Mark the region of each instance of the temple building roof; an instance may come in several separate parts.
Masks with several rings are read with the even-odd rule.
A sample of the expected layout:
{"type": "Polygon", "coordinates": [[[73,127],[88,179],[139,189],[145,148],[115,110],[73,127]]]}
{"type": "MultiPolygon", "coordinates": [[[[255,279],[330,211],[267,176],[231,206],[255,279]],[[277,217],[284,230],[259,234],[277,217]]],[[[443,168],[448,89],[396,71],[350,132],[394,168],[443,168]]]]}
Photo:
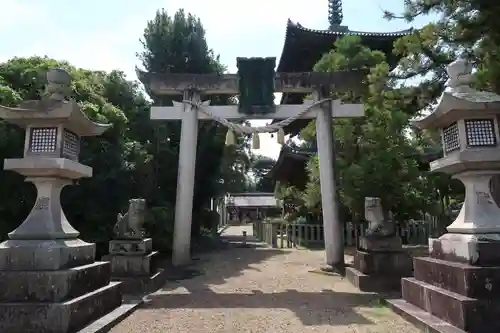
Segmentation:
{"type": "Polygon", "coordinates": [[[273,183],[279,182],[288,184],[292,186],[295,186],[299,189],[303,189],[307,181],[307,177],[306,166],[311,156],[315,155],[315,152],[303,149],[293,149],[284,145],[280,152],[280,154],[273,168],[267,173],[265,177],[272,179],[273,183]]]}
{"type": "MultiPolygon", "coordinates": [[[[264,176],[271,179],[274,185],[279,182],[293,186],[300,190],[304,189],[308,179],[306,167],[310,158],[316,154],[313,150],[305,149],[292,149],[287,146],[283,146],[279,156],[273,168],[264,176]]],[[[418,165],[419,170],[424,171],[428,171],[430,162],[442,157],[443,153],[440,147],[425,148],[423,151],[414,151],[404,156],[407,159],[415,160],[418,165]]]]}
{"type": "MultiPolygon", "coordinates": [[[[392,32],[367,32],[351,30],[346,26],[340,25],[332,25],[330,29],[326,30],[320,30],[307,28],[288,19],[284,44],[279,64],[278,63],[277,72],[310,72],[323,55],[331,50],[335,42],[340,38],[344,36],[351,35],[360,36],[364,45],[373,50],[380,50],[386,54],[390,65],[395,66],[398,60],[397,56],[393,54],[393,44],[395,40],[403,36],[409,35],[413,29],[409,29],[392,32]]],[[[296,94],[286,93],[282,95],[281,104],[301,104],[304,97],[304,94],[296,94]]],[[[284,130],[288,134],[296,135],[301,129],[305,127],[310,120],[300,120],[293,123],[284,130]]]]}
{"type": "Polygon", "coordinates": [[[284,45],[277,71],[280,72],[300,72],[311,71],[314,65],[320,60],[322,55],[330,51],[334,43],[340,38],[344,36],[351,35],[360,36],[366,46],[372,49],[383,51],[389,56],[392,54],[393,42],[398,38],[410,34],[413,29],[409,29],[393,32],[367,32],[351,30],[346,26],[340,25],[334,26],[330,29],[326,30],[311,29],[303,26],[299,23],[295,23],[288,19],[284,45]]]}

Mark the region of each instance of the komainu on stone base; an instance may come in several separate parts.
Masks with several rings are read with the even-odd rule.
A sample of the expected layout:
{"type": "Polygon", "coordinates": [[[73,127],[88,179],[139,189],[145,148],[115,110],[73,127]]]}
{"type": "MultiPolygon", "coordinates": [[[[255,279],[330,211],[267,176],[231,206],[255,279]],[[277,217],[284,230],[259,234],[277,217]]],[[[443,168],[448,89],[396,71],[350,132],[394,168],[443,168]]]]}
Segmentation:
{"type": "Polygon", "coordinates": [[[143,199],[131,199],[129,202],[129,208],[125,215],[118,214],[118,220],[114,228],[116,239],[109,242],[109,254],[102,259],[111,261],[111,269],[112,279],[118,281],[122,281],[122,292],[129,294],[138,294],[158,290],[164,282],[165,272],[157,267],[159,252],[153,250],[151,238],[143,238],[143,226],[145,221],[146,209],[146,201],[143,199]]]}
{"type": "Polygon", "coordinates": [[[388,218],[384,216],[380,198],[372,198],[365,198],[365,219],[370,222],[370,227],[366,236],[360,238],[358,248],[355,254],[353,267],[346,267],[346,276],[349,281],[358,288],[363,291],[367,291],[378,292],[396,290],[400,289],[401,277],[407,276],[411,276],[412,270],[411,259],[406,251],[402,247],[401,239],[395,233],[393,222],[388,218]]]}
{"type": "Polygon", "coordinates": [[[115,239],[142,239],[144,236],[143,228],[145,217],[146,207],[146,203],[145,199],[130,199],[129,202],[129,206],[127,212],[123,215],[120,213],[118,213],[117,220],[113,230],[115,234],[115,239]]]}

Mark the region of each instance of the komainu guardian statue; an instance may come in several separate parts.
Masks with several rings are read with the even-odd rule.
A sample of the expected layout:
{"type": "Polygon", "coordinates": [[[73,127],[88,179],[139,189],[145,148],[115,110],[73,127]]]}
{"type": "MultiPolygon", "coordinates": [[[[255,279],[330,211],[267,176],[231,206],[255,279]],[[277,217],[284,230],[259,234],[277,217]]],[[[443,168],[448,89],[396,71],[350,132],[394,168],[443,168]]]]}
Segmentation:
{"type": "Polygon", "coordinates": [[[384,214],[383,208],[381,204],[381,199],[377,197],[365,197],[365,220],[369,221],[369,225],[366,236],[375,236],[384,237],[393,236],[395,232],[395,229],[391,213],[384,214]]]}
{"type": "Polygon", "coordinates": [[[116,239],[142,239],[144,236],[143,227],[145,219],[146,207],[146,199],[130,199],[127,213],[124,214],[118,213],[117,222],[114,227],[114,233],[116,239]]]}

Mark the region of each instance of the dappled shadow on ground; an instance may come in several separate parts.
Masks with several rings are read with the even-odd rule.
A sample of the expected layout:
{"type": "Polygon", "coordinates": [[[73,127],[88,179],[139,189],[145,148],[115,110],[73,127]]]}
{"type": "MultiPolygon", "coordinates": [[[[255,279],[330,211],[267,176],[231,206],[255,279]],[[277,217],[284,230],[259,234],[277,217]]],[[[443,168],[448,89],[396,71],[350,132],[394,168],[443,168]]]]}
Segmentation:
{"type": "Polygon", "coordinates": [[[246,238],[246,242],[243,242],[243,236],[238,234],[224,234],[220,236],[220,245],[217,252],[201,254],[194,258],[192,264],[184,267],[175,267],[171,265],[163,265],[167,271],[167,283],[161,290],[170,290],[177,287],[170,282],[190,279],[202,275],[205,284],[223,284],[228,278],[240,276],[244,270],[257,270],[251,266],[273,257],[285,254],[286,251],[275,249],[270,249],[267,245],[257,241],[255,237],[251,235],[251,228],[246,238]],[[223,266],[215,269],[214,266],[223,266]]]}
{"type": "Polygon", "coordinates": [[[236,277],[242,275],[244,270],[251,270],[258,271],[258,269],[252,266],[273,257],[285,254],[286,252],[281,250],[265,248],[260,244],[247,244],[247,246],[242,246],[239,244],[234,244],[229,247],[212,254],[208,257],[201,257],[200,260],[193,261],[193,265],[185,267],[169,267],[168,281],[162,290],[170,290],[179,286],[168,282],[184,280],[193,278],[199,276],[203,279],[203,283],[215,285],[224,284],[228,278],[236,277]]]}
{"type": "Polygon", "coordinates": [[[144,309],[216,309],[215,313],[222,313],[229,309],[252,309],[257,317],[267,313],[278,313],[284,310],[290,310],[304,326],[331,325],[371,324],[371,321],[355,311],[356,307],[369,307],[378,305],[378,299],[372,294],[355,293],[325,289],[342,281],[339,276],[311,281],[313,275],[308,273],[308,269],[322,261],[321,257],[307,251],[272,249],[258,242],[251,236],[247,236],[245,247],[242,243],[244,237],[236,233],[222,235],[221,240],[227,245],[224,250],[201,256],[194,268],[200,273],[187,279],[178,279],[167,284],[156,293],[149,295],[144,305],[144,309]]]}
{"type": "Polygon", "coordinates": [[[354,311],[352,307],[361,306],[379,306],[373,295],[336,292],[329,290],[324,290],[320,292],[303,292],[295,290],[288,290],[281,292],[265,293],[259,290],[254,290],[250,293],[217,293],[202,284],[196,287],[190,287],[187,294],[151,294],[145,302],[144,308],[157,308],[176,309],[180,308],[197,309],[287,309],[293,312],[303,325],[311,326],[318,325],[336,325],[371,324],[371,321],[354,311]]]}

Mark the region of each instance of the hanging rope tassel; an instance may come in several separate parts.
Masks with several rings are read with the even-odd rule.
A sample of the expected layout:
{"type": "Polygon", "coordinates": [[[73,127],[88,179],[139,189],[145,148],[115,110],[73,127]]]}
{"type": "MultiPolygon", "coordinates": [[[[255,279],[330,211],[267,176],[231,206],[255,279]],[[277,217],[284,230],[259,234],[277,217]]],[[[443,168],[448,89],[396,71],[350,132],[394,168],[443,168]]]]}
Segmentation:
{"type": "Polygon", "coordinates": [[[277,133],[277,143],[281,145],[284,145],[285,143],[285,133],[283,129],[284,128],[280,128],[277,133]]]}
{"type": "Polygon", "coordinates": [[[230,129],[229,128],[226,134],[225,144],[226,146],[230,146],[235,145],[236,141],[234,131],[230,129]]]}
{"type": "Polygon", "coordinates": [[[260,144],[259,133],[253,133],[252,138],[252,149],[260,149],[260,144]]]}

